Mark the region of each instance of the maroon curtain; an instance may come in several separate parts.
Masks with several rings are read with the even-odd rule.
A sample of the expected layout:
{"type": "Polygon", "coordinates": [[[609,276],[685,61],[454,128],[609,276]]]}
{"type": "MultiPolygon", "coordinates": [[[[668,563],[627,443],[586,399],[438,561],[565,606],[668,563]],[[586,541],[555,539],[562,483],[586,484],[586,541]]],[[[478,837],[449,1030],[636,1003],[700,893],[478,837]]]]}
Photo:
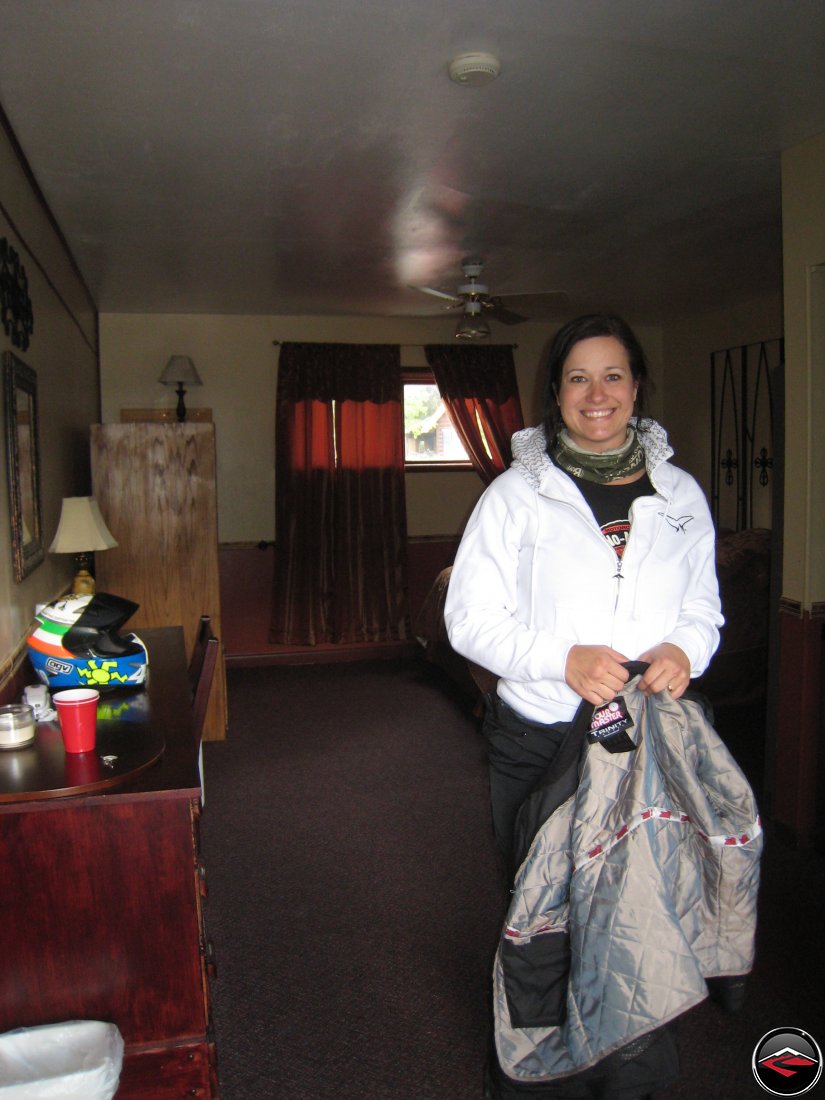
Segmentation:
{"type": "Polygon", "coordinates": [[[286,344],[281,347],[276,408],[276,547],[271,640],[284,645],[396,640],[407,637],[406,526],[400,350],[396,345],[286,344]]]}
{"type": "Polygon", "coordinates": [[[475,468],[487,484],[509,466],[511,458],[510,440],[513,433],[524,427],[515,371],[512,348],[503,346],[472,346],[432,345],[425,348],[427,361],[432,370],[441,396],[475,468]]]}

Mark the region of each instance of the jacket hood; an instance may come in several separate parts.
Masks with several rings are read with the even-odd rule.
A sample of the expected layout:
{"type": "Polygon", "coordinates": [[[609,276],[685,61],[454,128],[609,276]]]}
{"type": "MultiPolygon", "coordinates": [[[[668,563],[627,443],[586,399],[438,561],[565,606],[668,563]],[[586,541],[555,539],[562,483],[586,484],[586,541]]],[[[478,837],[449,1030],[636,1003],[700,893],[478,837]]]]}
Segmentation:
{"type": "MultiPolygon", "coordinates": [[[[513,458],[511,465],[528,483],[534,489],[538,489],[548,469],[556,469],[546,450],[546,438],[543,426],[524,429],[514,434],[511,441],[513,458]]],[[[629,422],[632,427],[637,428],[639,441],[645,453],[646,470],[651,480],[655,485],[654,470],[675,453],[669,444],[665,429],[653,419],[632,417],[629,422]]]]}

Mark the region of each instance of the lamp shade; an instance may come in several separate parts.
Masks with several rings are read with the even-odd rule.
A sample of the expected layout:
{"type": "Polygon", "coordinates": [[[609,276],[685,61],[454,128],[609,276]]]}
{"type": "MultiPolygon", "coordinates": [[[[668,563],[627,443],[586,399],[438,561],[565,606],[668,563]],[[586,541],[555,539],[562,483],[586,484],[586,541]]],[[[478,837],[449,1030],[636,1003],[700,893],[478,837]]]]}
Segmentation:
{"type": "Polygon", "coordinates": [[[60,519],[57,531],[49,551],[55,553],[83,553],[113,548],[119,545],[108,529],[95,499],[91,497],[73,497],[63,499],[60,519]]]}
{"type": "Polygon", "coordinates": [[[160,382],[166,385],[185,385],[190,386],[203,384],[192,360],[189,356],[179,355],[173,355],[169,359],[159,379],[160,382]]]}

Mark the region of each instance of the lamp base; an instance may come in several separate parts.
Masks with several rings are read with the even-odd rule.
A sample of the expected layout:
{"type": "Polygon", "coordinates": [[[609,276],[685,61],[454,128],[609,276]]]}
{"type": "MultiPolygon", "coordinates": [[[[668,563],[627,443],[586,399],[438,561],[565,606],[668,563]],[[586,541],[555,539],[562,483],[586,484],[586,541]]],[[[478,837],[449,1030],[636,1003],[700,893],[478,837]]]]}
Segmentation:
{"type": "Polygon", "coordinates": [[[72,594],[79,595],[94,595],[96,590],[95,585],[95,581],[91,574],[85,569],[79,569],[73,580],[72,589],[72,594]]]}
{"type": "Polygon", "coordinates": [[[186,391],[181,382],[178,384],[176,391],[178,398],[176,410],[177,419],[182,424],[186,418],[186,410],[184,400],[184,398],[186,391]]]}

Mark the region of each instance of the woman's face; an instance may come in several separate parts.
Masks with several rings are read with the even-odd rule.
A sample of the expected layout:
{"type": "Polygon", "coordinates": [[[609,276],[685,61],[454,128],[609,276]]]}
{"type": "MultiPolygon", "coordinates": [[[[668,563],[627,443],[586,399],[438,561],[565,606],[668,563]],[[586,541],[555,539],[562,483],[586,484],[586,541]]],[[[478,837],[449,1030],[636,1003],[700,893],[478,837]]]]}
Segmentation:
{"type": "Polygon", "coordinates": [[[632,416],[637,387],[632,375],[627,352],[622,344],[613,336],[598,336],[582,340],[574,345],[563,365],[557,399],[562,419],[572,440],[581,448],[593,452],[601,452],[620,447],[626,440],[628,419],[632,416]]]}

